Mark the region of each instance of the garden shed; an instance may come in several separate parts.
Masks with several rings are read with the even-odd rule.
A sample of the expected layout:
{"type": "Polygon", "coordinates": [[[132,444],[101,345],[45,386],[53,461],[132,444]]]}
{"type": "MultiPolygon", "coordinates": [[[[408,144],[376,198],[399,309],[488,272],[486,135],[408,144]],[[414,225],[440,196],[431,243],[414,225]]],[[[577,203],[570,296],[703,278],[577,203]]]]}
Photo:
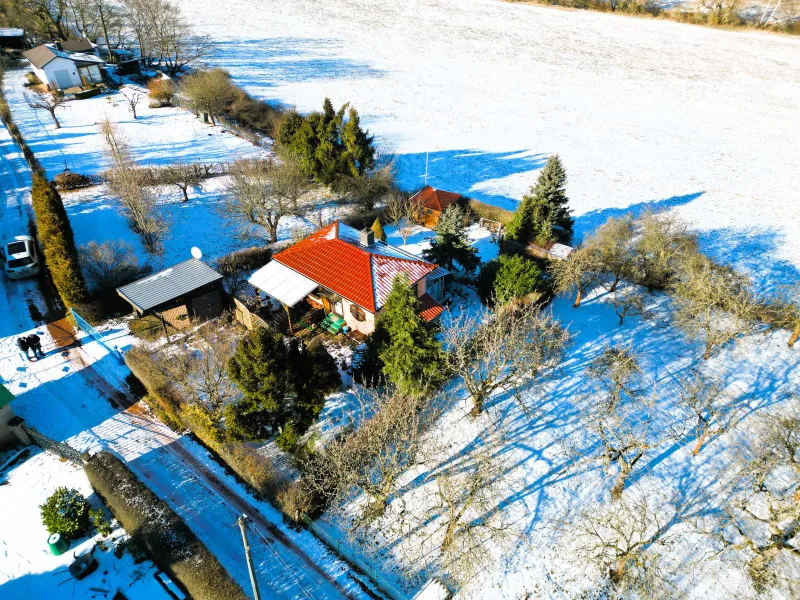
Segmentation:
{"type": "Polygon", "coordinates": [[[220,315],[224,307],[223,300],[225,296],[221,274],[198,259],[192,258],[162,271],[116,289],[118,294],[130,304],[139,318],[153,314],[177,329],[187,329],[194,321],[210,319],[220,315]]]}

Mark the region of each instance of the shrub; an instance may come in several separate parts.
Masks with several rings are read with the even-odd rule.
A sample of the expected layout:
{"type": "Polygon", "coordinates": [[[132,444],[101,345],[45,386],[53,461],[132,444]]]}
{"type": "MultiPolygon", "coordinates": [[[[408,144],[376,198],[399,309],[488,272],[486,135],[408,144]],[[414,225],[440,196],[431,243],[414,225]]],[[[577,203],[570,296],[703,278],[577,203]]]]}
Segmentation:
{"type": "Polygon", "coordinates": [[[386,235],[380,220],[378,217],[376,217],[370,229],[371,229],[374,234],[375,239],[381,241],[386,242],[386,235]]]}
{"type": "Polygon", "coordinates": [[[358,230],[362,230],[367,228],[371,228],[376,220],[382,221],[384,214],[382,210],[378,209],[370,211],[364,211],[360,210],[341,217],[340,221],[358,230]]]}
{"type": "Polygon", "coordinates": [[[65,191],[83,188],[97,184],[97,179],[95,178],[79,174],[72,171],[64,171],[55,175],[53,182],[59,190],[65,191]]]}
{"type": "Polygon", "coordinates": [[[90,519],[92,524],[97,530],[101,536],[106,537],[110,535],[112,531],[111,525],[105,517],[102,510],[98,509],[91,509],[89,512],[90,519]]]}
{"type": "Polygon", "coordinates": [[[86,472],[95,491],[103,497],[117,519],[126,530],[139,538],[159,567],[183,586],[194,599],[201,600],[246,600],[246,595],[214,556],[172,509],[135,476],[119,459],[106,452],[101,452],[93,457],[86,466],[86,472]]]}
{"type": "Polygon", "coordinates": [[[492,300],[495,282],[500,265],[499,259],[494,259],[482,264],[480,270],[476,286],[479,295],[484,304],[489,304],[492,300]]]}
{"type": "Polygon", "coordinates": [[[232,470],[258,493],[269,500],[273,500],[280,491],[288,484],[268,458],[260,454],[256,449],[249,445],[236,443],[229,443],[222,446],[219,450],[219,455],[232,470]]]}
{"type": "Polygon", "coordinates": [[[152,108],[166,107],[171,106],[175,95],[175,85],[172,79],[164,78],[159,79],[151,79],[148,83],[148,96],[150,99],[149,106],[152,108]]]}
{"type": "Polygon", "coordinates": [[[265,246],[254,246],[225,255],[216,261],[214,267],[223,277],[226,288],[230,294],[235,295],[247,287],[247,276],[249,272],[259,268],[268,263],[272,255],[272,250],[265,246]]]}
{"type": "Polygon", "coordinates": [[[275,137],[283,114],[282,110],[263,101],[255,99],[237,87],[234,94],[234,99],[224,116],[239,125],[273,138],[275,137]]]}
{"type": "Polygon", "coordinates": [[[48,180],[34,172],[31,194],[33,207],[36,217],[39,239],[41,243],[48,268],[55,286],[64,304],[69,307],[85,302],[88,295],[83,277],[80,270],[77,252],[74,242],[71,226],[59,194],[48,180]]]}
{"type": "Polygon", "coordinates": [[[296,448],[298,439],[298,435],[293,423],[289,420],[282,428],[282,430],[276,439],[277,446],[286,452],[292,453],[296,448]]]}
{"type": "Polygon", "coordinates": [[[542,272],[535,263],[520,256],[512,256],[502,255],[498,258],[499,264],[493,287],[493,293],[496,302],[502,305],[516,298],[524,297],[537,292],[542,293],[545,288],[542,272]]]}
{"type": "Polygon", "coordinates": [[[307,488],[300,480],[282,488],[276,495],[276,502],[280,509],[288,516],[296,522],[301,522],[303,514],[313,515],[324,508],[324,501],[319,501],[307,488]]]}
{"type": "Polygon", "coordinates": [[[141,278],[152,272],[152,268],[148,265],[140,266],[132,245],[118,240],[112,240],[99,244],[92,241],[80,247],[79,252],[79,261],[86,280],[94,290],[116,295],[115,289],[141,278]]]}
{"type": "Polygon", "coordinates": [[[88,529],[90,521],[90,504],[77,489],[69,489],[65,487],[60,487],[40,506],[43,525],[50,534],[59,533],[68,538],[74,538],[88,529]]]}
{"type": "Polygon", "coordinates": [[[27,82],[25,85],[27,87],[38,85],[43,83],[34,72],[27,72],[25,75],[27,82]]]}

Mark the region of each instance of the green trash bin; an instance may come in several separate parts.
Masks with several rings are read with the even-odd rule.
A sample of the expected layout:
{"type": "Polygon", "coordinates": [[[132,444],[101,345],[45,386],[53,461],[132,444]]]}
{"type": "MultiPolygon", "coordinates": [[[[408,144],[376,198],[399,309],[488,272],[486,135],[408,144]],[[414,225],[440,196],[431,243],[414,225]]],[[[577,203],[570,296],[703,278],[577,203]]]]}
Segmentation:
{"type": "Polygon", "coordinates": [[[50,535],[48,539],[48,544],[51,554],[58,556],[62,554],[68,550],[70,545],[69,541],[63,536],[59,533],[55,533],[50,535]]]}

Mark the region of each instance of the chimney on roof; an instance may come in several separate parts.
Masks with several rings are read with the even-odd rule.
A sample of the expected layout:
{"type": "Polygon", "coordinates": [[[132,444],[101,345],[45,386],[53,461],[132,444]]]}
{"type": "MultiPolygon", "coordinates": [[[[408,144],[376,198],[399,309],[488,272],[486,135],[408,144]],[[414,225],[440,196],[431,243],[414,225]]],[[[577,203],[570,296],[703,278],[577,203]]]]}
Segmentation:
{"type": "Polygon", "coordinates": [[[367,247],[371,247],[374,243],[374,232],[370,229],[364,229],[360,231],[360,241],[361,245],[367,247]]]}

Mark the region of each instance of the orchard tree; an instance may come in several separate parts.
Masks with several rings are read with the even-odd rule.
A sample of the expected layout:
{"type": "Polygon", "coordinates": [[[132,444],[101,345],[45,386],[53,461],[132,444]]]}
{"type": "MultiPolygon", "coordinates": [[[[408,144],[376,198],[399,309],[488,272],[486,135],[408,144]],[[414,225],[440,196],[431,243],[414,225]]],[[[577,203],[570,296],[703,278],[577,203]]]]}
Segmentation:
{"type": "Polygon", "coordinates": [[[529,379],[538,376],[543,369],[558,363],[569,338],[568,333],[550,316],[542,312],[532,303],[523,301],[500,306],[494,314],[472,315],[466,313],[452,319],[444,331],[443,339],[448,350],[447,355],[451,369],[460,377],[473,402],[472,417],[482,413],[484,403],[496,390],[514,388],[529,379]]]}
{"type": "Polygon", "coordinates": [[[559,293],[575,292],[574,308],[579,307],[584,293],[600,279],[602,266],[596,254],[584,248],[578,248],[565,259],[551,261],[550,270],[553,280],[555,291],[559,293]]]}
{"type": "Polygon", "coordinates": [[[49,113],[55,125],[55,129],[59,129],[61,126],[56,114],[57,109],[61,108],[65,108],[69,100],[60,90],[49,93],[37,93],[33,96],[25,94],[26,101],[29,107],[35,110],[44,110],[49,113]]]}
{"type": "Polygon", "coordinates": [[[419,302],[406,274],[397,274],[377,325],[386,331],[388,338],[380,352],[380,358],[383,362],[383,371],[387,379],[401,394],[413,396],[424,394],[436,386],[444,378],[445,356],[440,343],[436,340],[433,330],[424,323],[419,315],[419,302]]]}
{"type": "Polygon", "coordinates": [[[236,97],[236,91],[227,71],[218,68],[205,71],[198,71],[182,78],[181,89],[188,102],[188,107],[196,113],[209,116],[212,124],[216,125],[215,117],[224,114],[236,97]]]}
{"type": "Polygon", "coordinates": [[[628,215],[621,218],[611,218],[601,225],[594,234],[585,240],[583,246],[587,252],[594,253],[601,270],[611,275],[613,279],[608,287],[608,291],[613,293],[621,280],[632,277],[635,272],[636,257],[632,247],[636,232],[633,219],[628,215]]]}
{"type": "Polygon", "coordinates": [[[458,264],[466,273],[470,274],[474,272],[480,263],[477,249],[471,245],[466,232],[465,222],[465,216],[460,208],[455,204],[448,207],[442,215],[435,230],[436,236],[430,243],[430,247],[423,252],[423,257],[427,260],[444,266],[452,272],[454,263],[458,264]]]}
{"type": "Polygon", "coordinates": [[[670,214],[648,212],[635,221],[635,239],[633,246],[636,264],[634,270],[635,282],[646,287],[650,290],[668,288],[685,257],[697,253],[698,248],[696,236],[690,232],[687,223],[670,214]]]}

